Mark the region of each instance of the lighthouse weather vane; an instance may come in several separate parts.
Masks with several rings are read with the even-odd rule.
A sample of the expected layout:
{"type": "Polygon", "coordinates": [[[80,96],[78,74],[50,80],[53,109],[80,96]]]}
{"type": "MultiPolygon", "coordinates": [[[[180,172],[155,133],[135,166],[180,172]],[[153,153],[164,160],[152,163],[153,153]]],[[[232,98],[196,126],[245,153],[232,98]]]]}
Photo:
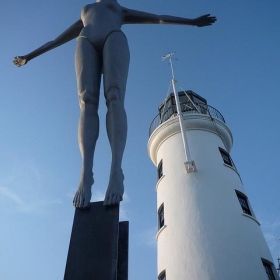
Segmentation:
{"type": "Polygon", "coordinates": [[[72,204],[77,208],[88,208],[91,198],[91,188],[94,182],[92,169],[95,147],[99,132],[99,122],[98,111],[101,75],[103,76],[104,94],[108,110],[106,117],[106,127],[112,154],[111,169],[107,190],[104,201],[104,205],[112,205],[117,204],[123,199],[124,187],[124,177],[121,166],[127,135],[127,121],[124,102],[130,55],[126,37],[120,28],[124,24],[175,24],[201,27],[213,25],[217,18],[208,14],[192,19],[166,15],[158,15],[130,9],[122,6],[115,0],[96,0],[96,2],[85,6],[82,10],[81,18],[67,29],[54,40],[50,41],[26,55],[15,57],[14,64],[19,67],[24,65],[34,58],[77,37],[77,43],[75,59],[75,64],[80,110],[81,110],[78,133],[79,145],[82,158],[81,179],[72,204]]]}
{"type": "MultiPolygon", "coordinates": [[[[197,171],[196,170],[195,162],[192,160],[190,151],[184,126],[183,114],[182,113],[180,101],[178,93],[176,89],[176,83],[173,65],[173,61],[172,60],[175,53],[171,52],[166,55],[162,57],[162,61],[168,59],[171,70],[172,78],[171,82],[172,82],[173,91],[175,99],[176,106],[180,127],[185,154],[186,161],[184,162],[186,169],[188,173],[193,172],[197,171]]],[[[190,101],[192,102],[188,95],[186,94],[190,101]]]]}

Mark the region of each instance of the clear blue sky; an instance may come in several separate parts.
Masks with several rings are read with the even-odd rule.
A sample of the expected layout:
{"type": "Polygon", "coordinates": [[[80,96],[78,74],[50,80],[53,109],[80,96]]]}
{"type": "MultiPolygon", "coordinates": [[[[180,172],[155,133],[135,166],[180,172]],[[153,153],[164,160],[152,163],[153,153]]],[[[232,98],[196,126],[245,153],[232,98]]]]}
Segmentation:
{"type": "MultiPolygon", "coordinates": [[[[214,26],[205,28],[159,25],[135,25],[122,27],[129,40],[131,55],[130,73],[127,88],[126,107],[129,120],[129,132],[123,167],[125,174],[126,197],[121,206],[121,218],[130,220],[130,262],[129,269],[130,279],[137,280],[156,279],[156,195],[155,191],[156,171],[147,154],[148,128],[157,112],[157,108],[166,96],[171,75],[167,62],[161,62],[161,56],[175,50],[178,59],[174,65],[177,79],[184,89],[190,89],[206,98],[209,104],[221,112],[233,134],[234,146],[231,155],[240,173],[249,198],[275,259],[279,253],[280,224],[279,151],[280,136],[279,131],[279,93],[280,47],[279,0],[262,1],[258,0],[239,1],[227,0],[196,0],[151,1],[119,0],[120,4],[127,7],[154,13],[193,17],[208,13],[218,16],[218,21],[214,26]]],[[[72,198],[79,181],[80,165],[81,161],[77,143],[77,126],[79,111],[77,99],[74,65],[75,40],[38,58],[19,69],[12,65],[13,56],[26,54],[46,42],[53,39],[79,18],[81,8],[89,2],[60,0],[38,1],[33,0],[25,1],[15,0],[2,2],[0,13],[1,56],[0,71],[1,114],[0,161],[0,279],[58,280],[63,278],[74,212],[72,198]]],[[[108,177],[110,161],[110,151],[104,126],[105,104],[102,98],[100,105],[101,131],[97,147],[94,172],[95,176],[94,199],[103,199],[108,177]]]]}

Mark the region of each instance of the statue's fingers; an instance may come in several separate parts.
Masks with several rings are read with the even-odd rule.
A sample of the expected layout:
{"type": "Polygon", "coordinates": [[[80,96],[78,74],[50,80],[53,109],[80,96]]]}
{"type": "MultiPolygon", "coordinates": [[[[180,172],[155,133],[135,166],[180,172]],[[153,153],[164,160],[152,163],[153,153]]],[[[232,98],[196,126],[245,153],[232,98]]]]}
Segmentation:
{"type": "Polygon", "coordinates": [[[14,65],[15,65],[19,67],[21,66],[18,60],[15,60],[13,61],[14,65]]]}

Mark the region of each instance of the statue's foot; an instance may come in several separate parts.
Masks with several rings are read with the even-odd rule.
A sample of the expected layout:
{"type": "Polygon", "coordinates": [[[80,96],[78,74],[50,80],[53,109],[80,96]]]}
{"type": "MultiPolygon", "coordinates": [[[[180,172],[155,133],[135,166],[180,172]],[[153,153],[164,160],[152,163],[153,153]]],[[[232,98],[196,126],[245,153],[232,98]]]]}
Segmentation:
{"type": "Polygon", "coordinates": [[[121,169],[118,171],[113,173],[115,174],[111,174],[109,184],[104,201],[104,205],[107,206],[115,205],[121,203],[119,202],[123,200],[124,188],[123,182],[124,180],[124,176],[122,171],[121,169]]]}
{"type": "Polygon", "coordinates": [[[86,180],[82,180],[74,197],[73,202],[74,207],[82,209],[88,208],[89,207],[92,193],[91,192],[91,187],[93,183],[93,179],[92,177],[90,181],[89,179],[87,183],[86,180]]]}

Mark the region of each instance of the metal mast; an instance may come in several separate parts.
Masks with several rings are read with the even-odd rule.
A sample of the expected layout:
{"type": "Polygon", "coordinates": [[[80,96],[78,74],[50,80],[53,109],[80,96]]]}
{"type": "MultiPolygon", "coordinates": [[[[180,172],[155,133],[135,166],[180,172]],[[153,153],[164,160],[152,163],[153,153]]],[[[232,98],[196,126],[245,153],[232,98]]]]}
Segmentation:
{"type": "Polygon", "coordinates": [[[162,60],[169,59],[169,63],[171,68],[172,80],[172,85],[175,99],[178,116],[181,132],[184,148],[186,160],[185,165],[186,169],[188,173],[196,171],[196,167],[194,162],[191,158],[191,156],[188,144],[186,135],[185,130],[183,126],[183,117],[179,98],[175,85],[176,83],[173,66],[172,59],[174,54],[175,53],[171,52],[165,56],[162,57],[162,60]]]}

